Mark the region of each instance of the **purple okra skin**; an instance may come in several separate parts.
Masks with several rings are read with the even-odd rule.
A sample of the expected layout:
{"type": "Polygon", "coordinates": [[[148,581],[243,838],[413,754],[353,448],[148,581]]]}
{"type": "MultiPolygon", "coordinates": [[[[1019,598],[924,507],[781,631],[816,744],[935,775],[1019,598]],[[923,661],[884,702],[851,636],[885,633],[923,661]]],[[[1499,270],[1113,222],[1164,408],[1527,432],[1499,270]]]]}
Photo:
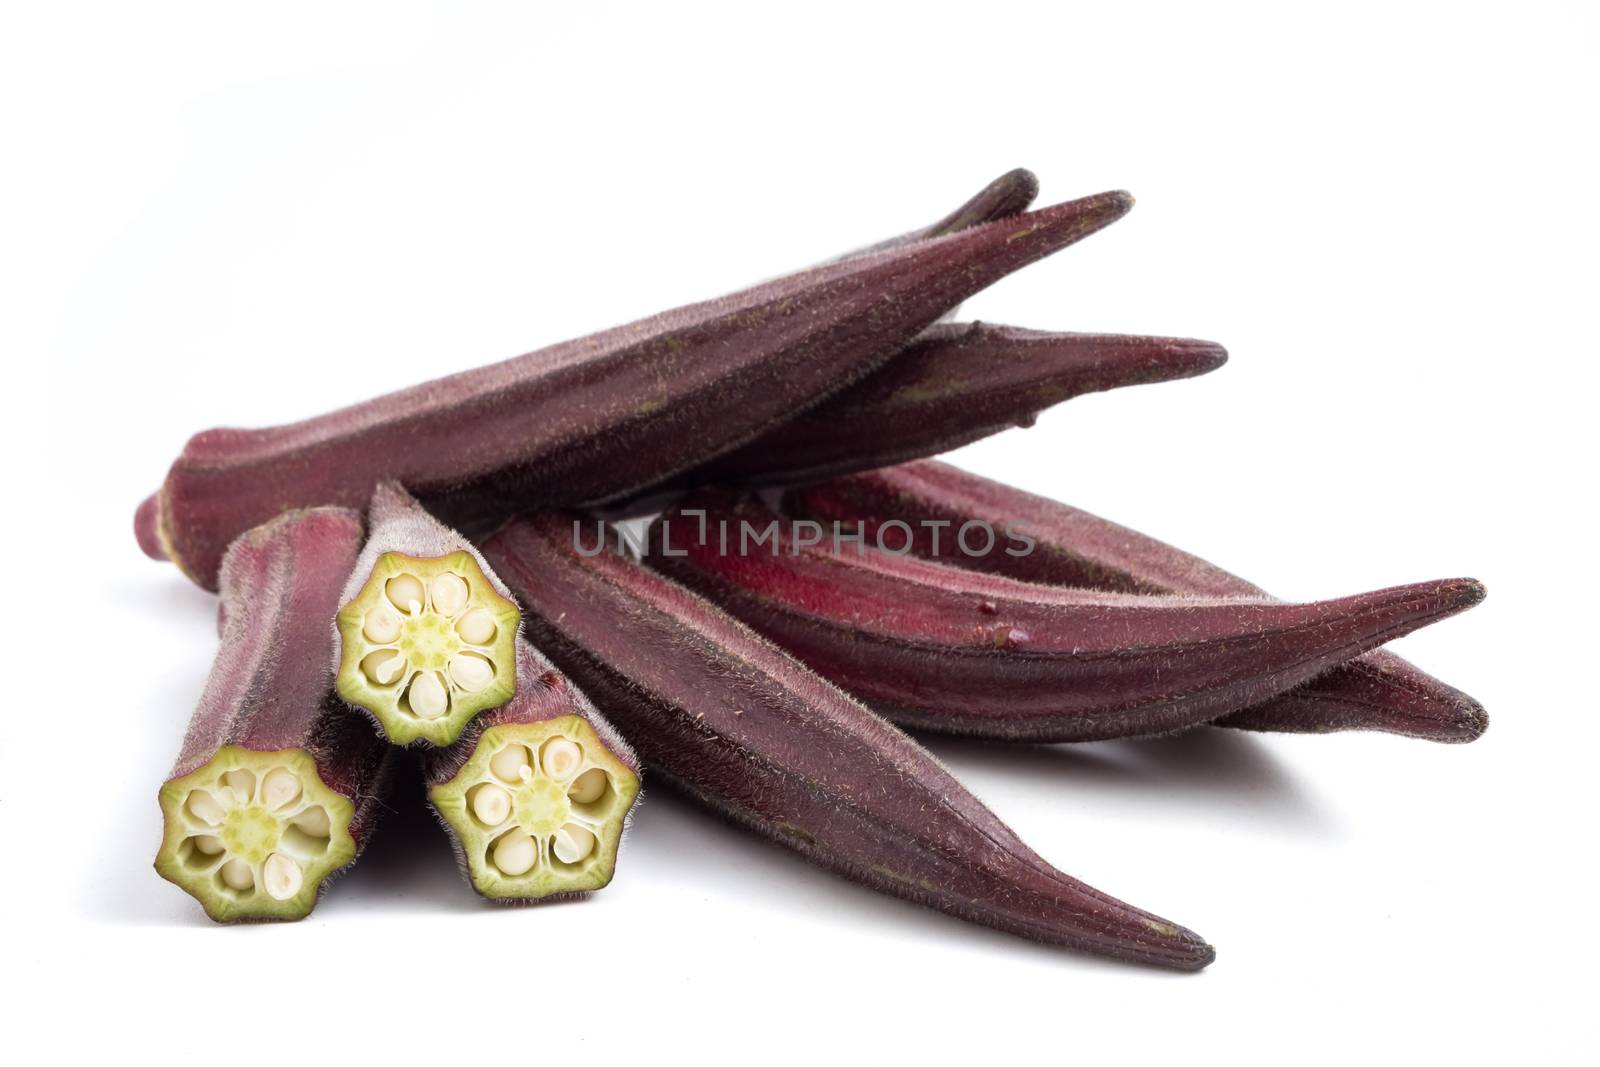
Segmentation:
{"type": "Polygon", "coordinates": [[[135,534],[148,555],[171,559],[198,584],[214,589],[222,551],[238,533],[288,508],[318,505],[364,506],[376,483],[394,479],[421,498],[444,521],[475,535],[519,510],[621,499],[748,441],[868,374],[962,300],[1011,273],[1108,225],[1130,209],[1132,197],[1114,191],[854,257],[503,362],[444,378],[299,423],[258,430],[214,429],[192,437],[157,493],[139,506],[135,534]]]}
{"type": "Polygon", "coordinates": [[[1196,934],[1071,879],[1037,855],[912,739],[707,601],[608,547],[590,555],[576,542],[578,519],[548,514],[512,521],[481,546],[518,597],[529,635],[584,689],[630,739],[654,780],[682,791],[711,809],[846,878],[964,919],[1039,941],[1135,962],[1195,971],[1212,961],[1215,951],[1196,934]]]}
{"type": "MultiPolygon", "coordinates": [[[[794,510],[821,522],[860,526],[870,542],[886,524],[896,524],[888,536],[896,546],[907,542],[914,554],[964,568],[1027,581],[1114,592],[1212,597],[1267,597],[1260,588],[1188,553],[1097,516],[937,462],[925,461],[836,479],[796,490],[789,498],[794,510]],[[954,538],[966,522],[1001,530],[1013,523],[1034,542],[1030,552],[1004,540],[979,553],[961,550],[954,538]]],[[[1441,742],[1470,742],[1487,728],[1487,714],[1472,697],[1428,675],[1392,653],[1380,649],[1341,664],[1288,691],[1217,720],[1217,725],[1274,732],[1324,732],[1364,728],[1441,742]]]]}
{"type": "Polygon", "coordinates": [[[706,490],[689,496],[654,525],[650,564],[692,588],[903,727],[1003,740],[1081,741],[1157,735],[1193,727],[1272,698],[1382,643],[1477,603],[1482,588],[1469,578],[1423,583],[1310,604],[1287,604],[1262,598],[1117,593],[1025,582],[880,550],[792,525],[751,496],[706,490]]]}

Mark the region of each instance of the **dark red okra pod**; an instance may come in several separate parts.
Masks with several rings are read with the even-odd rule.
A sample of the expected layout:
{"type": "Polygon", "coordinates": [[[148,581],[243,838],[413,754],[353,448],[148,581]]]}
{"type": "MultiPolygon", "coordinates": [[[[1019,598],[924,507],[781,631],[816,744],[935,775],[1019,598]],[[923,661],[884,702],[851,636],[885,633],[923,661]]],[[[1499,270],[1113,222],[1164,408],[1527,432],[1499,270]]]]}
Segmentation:
{"type": "Polygon", "coordinates": [[[463,870],[475,889],[489,899],[513,903],[562,898],[604,888],[613,878],[619,843],[630,811],[640,791],[639,763],[631,748],[579,690],[525,640],[516,639],[517,694],[511,702],[478,716],[455,744],[423,754],[429,800],[449,831],[463,870]]]}
{"type": "Polygon", "coordinates": [[[237,534],[288,507],[331,504],[362,508],[376,483],[393,478],[420,496],[446,521],[472,532],[524,508],[610,500],[634,493],[745,442],[867,374],[952,307],[994,281],[1109,224],[1128,210],[1132,198],[1117,191],[814,268],[734,294],[416,387],[304,422],[262,430],[212,429],[191,439],[157,495],[140,506],[134,522],[140,543],[152,556],[173,559],[194,581],[212,588],[224,546],[237,534]]]}
{"type": "Polygon", "coordinates": [[[653,527],[650,564],[695,589],[900,725],[941,732],[1009,740],[1076,741],[1155,735],[1191,727],[1269,699],[1388,640],[1477,603],[1482,587],[1468,579],[1424,583],[1311,604],[1286,604],[1261,598],[1186,597],[1115,593],[1027,583],[840,541],[818,528],[804,536],[752,497],[709,491],[692,494],[653,527]]]}
{"type": "Polygon", "coordinates": [[[701,485],[788,486],[946,452],[1014,426],[1029,426],[1043,410],[1086,393],[1197,376],[1224,365],[1227,351],[1214,343],[1188,339],[1038,331],[976,323],[933,325],[869,377],[750,443],[674,479],[675,488],[686,489],[701,485]]]}
{"type": "Polygon", "coordinates": [[[170,777],[158,794],[165,824],[156,871],[198,899],[213,920],[299,919],[311,910],[327,878],[351,862],[365,844],[378,812],[392,752],[332,692],[332,621],[340,589],[361,545],[360,516],[346,509],[322,508],[289,513],[244,534],[230,547],[221,564],[221,643],[211,674],[170,777]]]}
{"type": "MultiPolygon", "coordinates": [[[[894,545],[908,543],[917,555],[976,570],[1030,581],[1111,591],[1206,596],[1267,596],[1259,587],[1179,549],[1091,514],[930,460],[843,478],[798,490],[789,497],[797,510],[818,520],[862,527],[870,540],[889,522],[897,525],[888,535],[894,545]],[[1031,552],[1012,554],[1019,546],[1001,541],[987,551],[965,552],[953,538],[968,521],[1003,531],[1007,523],[1020,524],[1035,543],[1031,552]]],[[[1432,677],[1392,653],[1380,650],[1361,656],[1275,698],[1219,720],[1218,725],[1279,732],[1325,732],[1349,729],[1371,729],[1442,742],[1471,742],[1486,730],[1488,718],[1482,706],[1468,695],[1432,677]]]]}
{"type": "Polygon", "coordinates": [[[1026,168],[1016,168],[1001,175],[937,222],[844,254],[829,262],[851,259],[899,247],[922,240],[953,234],[985,223],[1016,216],[1027,211],[1039,193],[1038,178],[1026,168]]]}
{"type": "Polygon", "coordinates": [[[483,551],[518,596],[533,639],[587,691],[634,743],[650,772],[725,816],[848,878],[962,918],[1037,940],[1127,960],[1192,970],[1209,964],[1215,953],[1198,935],[1083,885],[1047,864],[915,742],[711,604],[609,548],[587,557],[577,547],[578,519],[546,515],[514,521],[483,544],[483,551]]]}

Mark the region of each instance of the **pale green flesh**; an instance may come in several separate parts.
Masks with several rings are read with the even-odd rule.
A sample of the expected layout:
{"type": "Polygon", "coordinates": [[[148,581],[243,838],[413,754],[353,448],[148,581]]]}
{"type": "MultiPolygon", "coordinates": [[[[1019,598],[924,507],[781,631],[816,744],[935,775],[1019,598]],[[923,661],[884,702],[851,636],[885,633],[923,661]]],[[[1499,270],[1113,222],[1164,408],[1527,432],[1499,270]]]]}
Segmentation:
{"type": "Polygon", "coordinates": [[[381,556],[359,594],[337,614],[342,654],[335,686],[343,700],[371,712],[390,741],[399,745],[418,741],[437,746],[451,744],[476,715],[509,702],[515,694],[515,637],[521,616],[515,604],[498,594],[471,553],[459,552],[427,559],[389,552],[381,556]],[[480,688],[466,689],[452,671],[452,663],[462,656],[492,666],[492,681],[480,688]],[[454,576],[465,582],[469,597],[462,606],[438,604],[427,590],[439,576],[454,576]],[[412,697],[425,675],[447,696],[445,709],[426,715],[413,706],[412,697]],[[464,636],[459,627],[466,617],[480,611],[493,622],[493,635],[477,641],[464,636]],[[425,591],[413,608],[391,596],[392,580],[415,578],[425,591]],[[371,637],[372,620],[389,612],[394,614],[397,633],[377,639],[371,637]],[[380,662],[395,674],[391,677],[374,665],[380,662]]]}
{"type": "Polygon", "coordinates": [[[608,752],[590,725],[578,715],[568,715],[538,723],[501,725],[484,730],[471,759],[454,778],[429,790],[429,800],[458,837],[473,886],[487,898],[528,900],[602,888],[611,881],[625,818],[639,790],[638,776],[608,752]],[[594,836],[593,849],[575,862],[565,862],[557,853],[557,835],[574,826],[594,836]],[[568,771],[551,774],[545,757],[552,741],[571,742],[581,754],[568,771]],[[532,841],[532,865],[525,870],[497,848],[510,835],[524,835],[532,841]],[[475,802],[480,789],[500,790],[505,796],[505,816],[495,821],[485,820],[475,802]],[[572,792],[598,780],[588,774],[595,769],[605,776],[601,796],[587,801],[573,799],[572,792]],[[503,754],[509,762],[526,766],[527,774],[507,774],[496,770],[496,757],[503,754]]]}
{"type": "Polygon", "coordinates": [[[159,874],[197,898],[210,918],[222,922],[244,919],[299,919],[311,911],[323,879],[354,859],[356,848],[348,829],[355,810],[349,800],[324,785],[309,754],[300,748],[262,753],[226,745],[200,769],[164,784],[158,795],[164,818],[164,834],[155,865],[159,874]],[[240,883],[247,869],[249,886],[230,884],[230,875],[240,883]],[[294,795],[285,797],[291,781],[294,795]]]}

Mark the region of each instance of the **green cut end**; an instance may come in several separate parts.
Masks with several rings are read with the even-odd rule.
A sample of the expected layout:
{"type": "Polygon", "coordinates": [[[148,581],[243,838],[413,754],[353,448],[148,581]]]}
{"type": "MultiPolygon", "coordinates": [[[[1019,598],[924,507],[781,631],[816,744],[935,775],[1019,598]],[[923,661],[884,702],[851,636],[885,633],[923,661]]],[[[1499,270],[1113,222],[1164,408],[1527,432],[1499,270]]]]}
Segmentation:
{"type": "Polygon", "coordinates": [[[324,879],[353,860],[357,848],[348,828],[355,812],[351,801],[324,785],[310,756],[304,749],[258,752],[228,745],[198,770],[164,784],[159,793],[165,832],[155,863],[157,872],[199,900],[209,918],[221,922],[255,919],[294,920],[309,914],[324,879]]]}
{"type": "Polygon", "coordinates": [[[611,881],[625,818],[639,791],[638,775],[609,751],[587,721],[573,714],[541,722],[493,726],[483,733],[470,760],[451,780],[429,789],[430,802],[458,836],[473,887],[486,898],[510,900],[535,900],[554,895],[601,889],[611,881]]]}
{"type": "Polygon", "coordinates": [[[515,637],[522,618],[515,604],[496,592],[472,554],[462,551],[430,559],[389,552],[381,556],[359,594],[337,614],[342,655],[335,685],[341,698],[372,713],[392,743],[405,745],[416,741],[437,746],[452,744],[476,715],[509,702],[516,692],[515,637]]]}

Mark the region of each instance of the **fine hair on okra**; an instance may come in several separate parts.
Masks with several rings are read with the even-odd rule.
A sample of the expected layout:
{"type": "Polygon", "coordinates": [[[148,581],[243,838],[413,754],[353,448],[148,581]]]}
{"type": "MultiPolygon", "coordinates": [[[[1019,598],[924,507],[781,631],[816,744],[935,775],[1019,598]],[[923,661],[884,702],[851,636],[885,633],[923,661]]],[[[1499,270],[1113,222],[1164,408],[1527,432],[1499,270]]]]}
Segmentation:
{"type": "MultiPolygon", "coordinates": [[[[891,538],[918,556],[973,570],[1035,582],[1117,592],[1218,596],[1266,597],[1260,588],[1180,549],[1089,513],[933,460],[843,477],[795,490],[788,498],[792,511],[815,520],[859,530],[871,541],[892,525],[891,538]],[[1010,523],[1025,529],[1033,548],[1025,553],[1004,542],[970,550],[956,543],[956,533],[968,524],[999,529],[1010,523]]],[[[1376,650],[1336,667],[1287,692],[1217,720],[1216,725],[1275,732],[1321,732],[1364,728],[1441,742],[1470,742],[1483,734],[1489,718],[1479,702],[1385,650],[1376,650]]]]}
{"type": "Polygon", "coordinates": [[[528,634],[624,731],[654,778],[837,874],[884,892],[1017,935],[1121,959],[1194,971],[1213,960],[1213,948],[1189,930],[1123,903],[1058,871],[1029,848],[928,753],[899,730],[701,597],[607,547],[591,555],[578,550],[574,516],[548,515],[514,520],[482,544],[483,551],[519,598],[528,634]]]}
{"type": "Polygon", "coordinates": [[[220,570],[220,648],[171,775],[158,793],[165,828],[155,865],[159,874],[195,897],[214,921],[299,919],[310,911],[329,878],[352,862],[368,839],[379,811],[393,751],[337,699],[332,688],[333,618],[340,590],[361,545],[362,525],[358,514],[344,509],[320,508],[285,514],[240,536],[225,554],[220,570]]]}
{"type": "Polygon", "coordinates": [[[722,491],[693,493],[654,525],[649,562],[708,598],[902,726],[1005,740],[1078,741],[1155,735],[1196,726],[1276,696],[1388,640],[1465,609],[1481,599],[1481,586],[1469,579],[1427,582],[1306,605],[1264,599],[1114,593],[1025,582],[895,553],[798,526],[749,495],[722,491]]]}

